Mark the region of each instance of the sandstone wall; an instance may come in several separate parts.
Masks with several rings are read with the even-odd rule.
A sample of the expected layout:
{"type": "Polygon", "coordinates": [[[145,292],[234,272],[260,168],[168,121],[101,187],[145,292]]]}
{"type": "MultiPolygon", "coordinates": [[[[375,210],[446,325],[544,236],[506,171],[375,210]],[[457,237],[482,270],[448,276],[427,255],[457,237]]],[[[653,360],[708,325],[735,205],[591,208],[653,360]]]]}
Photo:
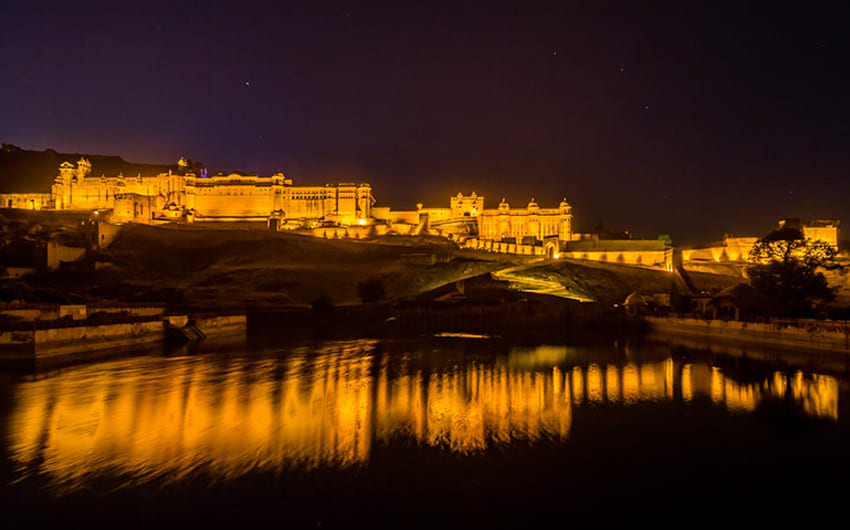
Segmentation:
{"type": "Polygon", "coordinates": [[[35,210],[39,210],[47,208],[52,205],[52,198],[51,194],[39,193],[12,193],[10,194],[0,194],[0,208],[9,208],[35,210]]]}

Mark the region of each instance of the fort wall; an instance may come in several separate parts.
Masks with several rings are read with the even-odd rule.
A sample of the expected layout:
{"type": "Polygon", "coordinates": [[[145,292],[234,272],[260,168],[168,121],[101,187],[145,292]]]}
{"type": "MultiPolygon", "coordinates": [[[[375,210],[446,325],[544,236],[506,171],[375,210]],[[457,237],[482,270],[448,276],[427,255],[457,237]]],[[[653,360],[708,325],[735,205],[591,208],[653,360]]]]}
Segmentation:
{"type": "Polygon", "coordinates": [[[59,269],[63,263],[71,263],[79,261],[85,257],[87,252],[87,248],[66,246],[54,241],[49,241],[45,243],[46,249],[44,256],[45,261],[44,268],[51,271],[59,269]]]}
{"type": "Polygon", "coordinates": [[[52,207],[52,195],[48,193],[10,193],[8,194],[0,194],[0,207],[7,208],[34,210],[40,210],[52,207]]]}
{"type": "Polygon", "coordinates": [[[644,240],[607,241],[605,245],[583,249],[569,250],[576,244],[550,244],[536,245],[518,244],[499,241],[475,238],[455,239],[465,248],[469,249],[508,254],[535,256],[546,256],[555,259],[566,258],[605,262],[671,270],[673,252],[672,248],[667,248],[662,241],[644,240]],[[547,252],[548,247],[552,247],[551,251],[547,252]]]}
{"type": "MultiPolygon", "coordinates": [[[[186,172],[179,174],[169,172],[152,177],[92,176],[90,163],[83,157],[75,166],[67,161],[62,163],[50,194],[39,194],[30,197],[19,194],[9,195],[2,204],[33,209],[82,210],[112,210],[111,218],[115,223],[134,222],[153,224],[163,222],[204,220],[208,221],[257,220],[263,221],[276,214],[283,219],[332,219],[340,224],[353,224],[370,217],[374,201],[369,184],[342,183],[319,186],[292,186],[292,180],[279,173],[266,177],[238,173],[220,174],[212,177],[200,176],[186,172]]],[[[187,164],[178,164],[185,172],[187,164]]]]}

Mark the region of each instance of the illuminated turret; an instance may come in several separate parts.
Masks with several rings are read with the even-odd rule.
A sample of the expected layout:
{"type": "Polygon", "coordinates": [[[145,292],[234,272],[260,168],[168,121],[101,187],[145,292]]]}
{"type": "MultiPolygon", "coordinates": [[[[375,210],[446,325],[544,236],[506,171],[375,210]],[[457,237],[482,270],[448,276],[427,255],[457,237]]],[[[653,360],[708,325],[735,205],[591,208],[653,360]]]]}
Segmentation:
{"type": "Polygon", "coordinates": [[[481,210],[483,210],[484,198],[478,196],[474,191],[469,197],[462,194],[464,193],[459,193],[455,196],[450,198],[450,204],[451,218],[458,219],[466,217],[474,217],[478,215],[481,210]]]}
{"type": "Polygon", "coordinates": [[[55,209],[64,209],[70,200],[71,183],[76,180],[75,174],[76,170],[74,164],[65,161],[59,165],[59,173],[56,177],[54,183],[51,188],[51,198],[55,209]]]}
{"type": "Polygon", "coordinates": [[[59,165],[59,173],[54,181],[57,183],[69,183],[74,175],[75,171],[74,164],[66,161],[59,165]]]}
{"type": "Polygon", "coordinates": [[[371,193],[371,186],[367,183],[362,183],[358,185],[356,193],[357,197],[357,215],[359,220],[363,220],[371,216],[371,209],[375,201],[375,200],[371,193]]]}
{"type": "Polygon", "coordinates": [[[92,165],[89,160],[83,157],[77,163],[76,175],[77,179],[81,180],[91,174],[92,165]]]}
{"type": "Polygon", "coordinates": [[[566,241],[572,241],[572,226],[571,219],[572,221],[571,207],[564,197],[559,205],[560,216],[559,239],[566,241]]]}

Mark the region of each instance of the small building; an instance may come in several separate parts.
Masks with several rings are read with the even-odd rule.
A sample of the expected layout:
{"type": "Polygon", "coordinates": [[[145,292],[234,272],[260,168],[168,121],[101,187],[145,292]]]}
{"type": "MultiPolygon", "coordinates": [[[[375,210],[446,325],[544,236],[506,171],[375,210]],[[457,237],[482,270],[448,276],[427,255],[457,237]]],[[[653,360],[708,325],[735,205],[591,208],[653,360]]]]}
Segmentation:
{"type": "Polygon", "coordinates": [[[654,314],[660,312],[668,312],[671,307],[671,295],[668,293],[642,293],[635,291],[628,295],[623,303],[627,315],[633,316],[647,314],[654,314]]]}
{"type": "Polygon", "coordinates": [[[711,318],[724,320],[747,321],[772,315],[773,309],[769,300],[747,283],[741,283],[722,290],[712,298],[708,306],[711,311],[711,318]]]}

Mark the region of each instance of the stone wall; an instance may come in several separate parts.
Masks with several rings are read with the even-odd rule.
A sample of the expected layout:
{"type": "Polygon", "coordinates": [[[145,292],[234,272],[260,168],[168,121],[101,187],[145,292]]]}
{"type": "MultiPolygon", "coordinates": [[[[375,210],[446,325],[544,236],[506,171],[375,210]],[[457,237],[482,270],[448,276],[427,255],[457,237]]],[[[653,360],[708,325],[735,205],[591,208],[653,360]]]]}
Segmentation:
{"type": "Polygon", "coordinates": [[[162,341],[165,337],[165,330],[161,320],[145,322],[53,328],[28,331],[16,331],[0,332],[0,356],[4,359],[40,359],[81,352],[126,347],[135,345],[162,341]]]}
{"type": "Polygon", "coordinates": [[[466,239],[461,242],[461,237],[456,240],[464,247],[470,249],[501,253],[534,256],[543,256],[545,252],[544,248],[540,246],[526,245],[474,238],[470,238],[466,239]]]}
{"type": "Polygon", "coordinates": [[[193,190],[193,196],[189,201],[190,207],[195,209],[195,214],[198,219],[210,217],[268,217],[274,209],[274,190],[271,186],[267,187],[258,187],[247,185],[237,185],[233,184],[210,187],[198,187],[193,190]]]}
{"type": "Polygon", "coordinates": [[[11,193],[9,194],[0,194],[0,208],[9,208],[33,210],[39,210],[52,207],[52,196],[48,193],[11,193]]]}
{"type": "MultiPolygon", "coordinates": [[[[589,260],[655,268],[663,268],[669,270],[672,265],[672,249],[649,250],[637,248],[631,249],[581,250],[560,250],[556,249],[552,257],[589,260]]],[[[469,238],[462,241],[458,238],[457,241],[464,247],[470,249],[509,254],[536,256],[542,256],[546,255],[545,245],[541,246],[524,245],[476,238],[469,238]]],[[[633,245],[637,247],[641,245],[633,245]]]]}
{"type": "Polygon", "coordinates": [[[63,245],[53,241],[48,241],[45,246],[46,247],[45,266],[47,270],[55,270],[59,269],[62,263],[72,263],[82,260],[86,255],[87,249],[80,247],[71,247],[63,245]]]}
{"type": "Polygon", "coordinates": [[[347,227],[321,227],[310,230],[308,234],[318,238],[331,239],[362,239],[370,236],[373,232],[373,227],[369,226],[349,226],[347,227]]]}
{"type": "Polygon", "coordinates": [[[0,268],[3,272],[3,278],[9,278],[16,279],[25,277],[36,273],[38,271],[34,268],[30,267],[23,267],[5,266],[7,267],[0,268]]]}
{"type": "Polygon", "coordinates": [[[559,256],[575,259],[581,259],[595,261],[600,261],[620,264],[659,268],[667,268],[671,263],[672,253],[667,250],[615,250],[613,251],[561,251],[559,256]]]}
{"type": "Polygon", "coordinates": [[[691,249],[682,249],[682,258],[684,262],[697,261],[712,261],[716,262],[727,261],[731,261],[740,262],[749,261],[749,253],[753,246],[759,239],[755,237],[731,237],[725,239],[722,245],[691,249]]]}
{"type": "Polygon", "coordinates": [[[247,319],[246,315],[231,315],[227,316],[192,316],[195,326],[207,336],[212,336],[233,333],[243,333],[247,331],[247,319]]]}
{"type": "Polygon", "coordinates": [[[838,248],[838,226],[815,226],[803,225],[803,234],[805,238],[815,241],[820,240],[825,242],[837,250],[838,248]]]}
{"type": "Polygon", "coordinates": [[[677,318],[646,317],[654,330],[661,332],[757,342],[796,347],[808,347],[814,349],[826,349],[850,353],[850,322],[842,321],[822,321],[798,319],[775,320],[765,323],[677,318]]]}

